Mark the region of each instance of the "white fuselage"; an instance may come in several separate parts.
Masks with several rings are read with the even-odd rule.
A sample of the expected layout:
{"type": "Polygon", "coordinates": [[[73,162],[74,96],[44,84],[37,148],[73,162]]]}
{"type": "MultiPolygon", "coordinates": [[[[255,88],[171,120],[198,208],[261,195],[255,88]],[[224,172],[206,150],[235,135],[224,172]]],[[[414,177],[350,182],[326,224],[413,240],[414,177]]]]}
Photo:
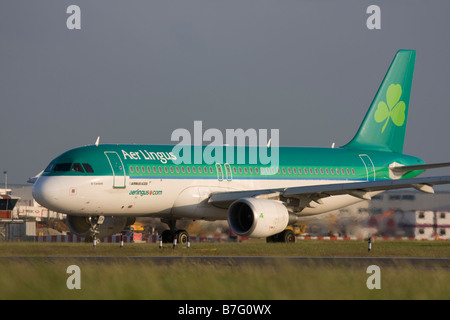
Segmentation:
{"type": "MultiPolygon", "coordinates": [[[[145,216],[164,217],[178,219],[190,219],[223,220],[227,218],[227,211],[208,205],[208,199],[212,193],[219,192],[302,186],[307,186],[323,184],[342,183],[342,180],[282,179],[278,180],[270,179],[246,179],[229,181],[213,179],[189,179],[183,178],[153,179],[144,179],[126,176],[125,187],[119,188],[113,186],[113,176],[92,176],[88,177],[76,176],[42,176],[35,183],[33,195],[40,204],[52,210],[72,215],[85,216],[145,216]]],[[[362,199],[347,195],[324,198],[322,204],[311,208],[306,208],[300,213],[304,215],[319,214],[350,205],[360,201],[362,199]]]]}

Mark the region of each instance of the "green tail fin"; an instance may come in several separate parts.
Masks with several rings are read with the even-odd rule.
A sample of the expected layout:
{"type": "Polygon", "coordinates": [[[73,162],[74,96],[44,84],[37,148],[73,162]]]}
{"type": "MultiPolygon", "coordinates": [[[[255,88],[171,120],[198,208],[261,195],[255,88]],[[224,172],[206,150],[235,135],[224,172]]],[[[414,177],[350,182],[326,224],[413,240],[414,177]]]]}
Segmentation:
{"type": "Polygon", "coordinates": [[[393,60],[358,131],[355,136],[345,147],[351,149],[389,151],[391,152],[402,153],[403,149],[406,127],[410,97],[416,52],[413,50],[399,50],[393,60]]]}

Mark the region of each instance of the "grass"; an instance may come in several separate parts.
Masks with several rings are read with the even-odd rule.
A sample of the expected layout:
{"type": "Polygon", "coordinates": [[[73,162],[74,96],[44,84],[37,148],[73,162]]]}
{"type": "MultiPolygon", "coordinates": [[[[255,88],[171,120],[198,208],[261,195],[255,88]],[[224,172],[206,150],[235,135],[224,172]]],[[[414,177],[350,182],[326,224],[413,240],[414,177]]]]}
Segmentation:
{"type": "Polygon", "coordinates": [[[126,244],[122,249],[114,244],[101,244],[94,248],[89,244],[0,243],[0,256],[70,256],[53,262],[37,259],[16,260],[0,259],[0,299],[160,299],[165,300],[180,299],[233,300],[248,299],[252,300],[329,299],[450,299],[450,270],[441,268],[425,269],[406,264],[399,267],[386,267],[381,269],[381,290],[369,290],[365,284],[369,276],[366,272],[366,267],[296,265],[281,257],[274,265],[222,265],[176,262],[170,265],[122,260],[110,264],[86,260],[75,261],[81,271],[81,290],[69,290],[65,284],[69,276],[65,270],[79,256],[125,256],[168,255],[262,256],[351,256],[450,257],[450,242],[412,241],[374,242],[371,253],[367,251],[366,243],[358,241],[325,241],[303,240],[293,244],[267,244],[257,241],[245,243],[193,244],[190,249],[180,248],[173,249],[168,244],[162,250],[155,244],[126,244]]]}
{"type": "Polygon", "coordinates": [[[61,262],[49,264],[38,262],[31,262],[19,265],[12,263],[3,264],[0,279],[0,299],[164,299],[188,299],[256,300],[323,299],[450,299],[450,272],[442,269],[425,272],[409,267],[400,269],[388,268],[381,270],[381,290],[369,290],[365,284],[369,276],[366,272],[366,268],[326,267],[313,268],[306,266],[297,267],[286,261],[280,261],[280,265],[260,266],[218,266],[194,264],[185,265],[178,263],[168,266],[138,263],[132,264],[119,262],[109,265],[83,262],[79,264],[81,272],[81,290],[70,290],[65,286],[69,275],[65,272],[70,263],[61,262]]]}
{"type": "Polygon", "coordinates": [[[156,243],[148,244],[126,244],[121,249],[118,244],[101,243],[95,248],[89,243],[36,243],[0,242],[0,256],[334,256],[357,257],[445,257],[450,258],[450,242],[442,241],[382,241],[373,243],[371,252],[367,251],[367,242],[361,241],[299,240],[294,244],[268,243],[258,240],[254,240],[243,243],[193,243],[189,249],[182,246],[172,249],[172,244],[166,244],[160,249],[156,243]]]}

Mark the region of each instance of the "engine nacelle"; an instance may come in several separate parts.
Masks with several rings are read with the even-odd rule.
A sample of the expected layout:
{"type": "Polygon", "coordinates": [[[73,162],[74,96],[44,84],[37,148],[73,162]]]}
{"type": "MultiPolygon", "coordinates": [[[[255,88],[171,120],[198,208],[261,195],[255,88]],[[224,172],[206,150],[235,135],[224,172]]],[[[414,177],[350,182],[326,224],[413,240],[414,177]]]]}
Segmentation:
{"type": "Polygon", "coordinates": [[[228,222],[231,228],[237,235],[247,237],[268,237],[281,232],[287,227],[289,220],[289,213],[287,209],[280,201],[264,199],[250,198],[243,198],[232,203],[228,210],[228,222]]]}
{"type": "MultiPolygon", "coordinates": [[[[135,219],[126,217],[105,217],[103,223],[98,225],[97,230],[100,232],[96,235],[99,239],[113,235],[122,231],[125,227],[134,223],[135,219]]],[[[91,228],[90,217],[67,215],[67,223],[71,231],[77,235],[85,238],[89,240],[91,239],[91,228]]]]}

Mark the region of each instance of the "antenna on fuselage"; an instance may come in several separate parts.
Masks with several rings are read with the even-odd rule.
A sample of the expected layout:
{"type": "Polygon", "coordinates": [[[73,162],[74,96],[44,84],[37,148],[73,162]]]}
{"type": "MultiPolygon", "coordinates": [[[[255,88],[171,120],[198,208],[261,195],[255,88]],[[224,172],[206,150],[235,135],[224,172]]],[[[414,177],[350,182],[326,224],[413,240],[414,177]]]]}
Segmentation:
{"type": "Polygon", "coordinates": [[[101,136],[98,136],[95,143],[95,146],[98,146],[99,145],[100,137],[101,136]]]}

